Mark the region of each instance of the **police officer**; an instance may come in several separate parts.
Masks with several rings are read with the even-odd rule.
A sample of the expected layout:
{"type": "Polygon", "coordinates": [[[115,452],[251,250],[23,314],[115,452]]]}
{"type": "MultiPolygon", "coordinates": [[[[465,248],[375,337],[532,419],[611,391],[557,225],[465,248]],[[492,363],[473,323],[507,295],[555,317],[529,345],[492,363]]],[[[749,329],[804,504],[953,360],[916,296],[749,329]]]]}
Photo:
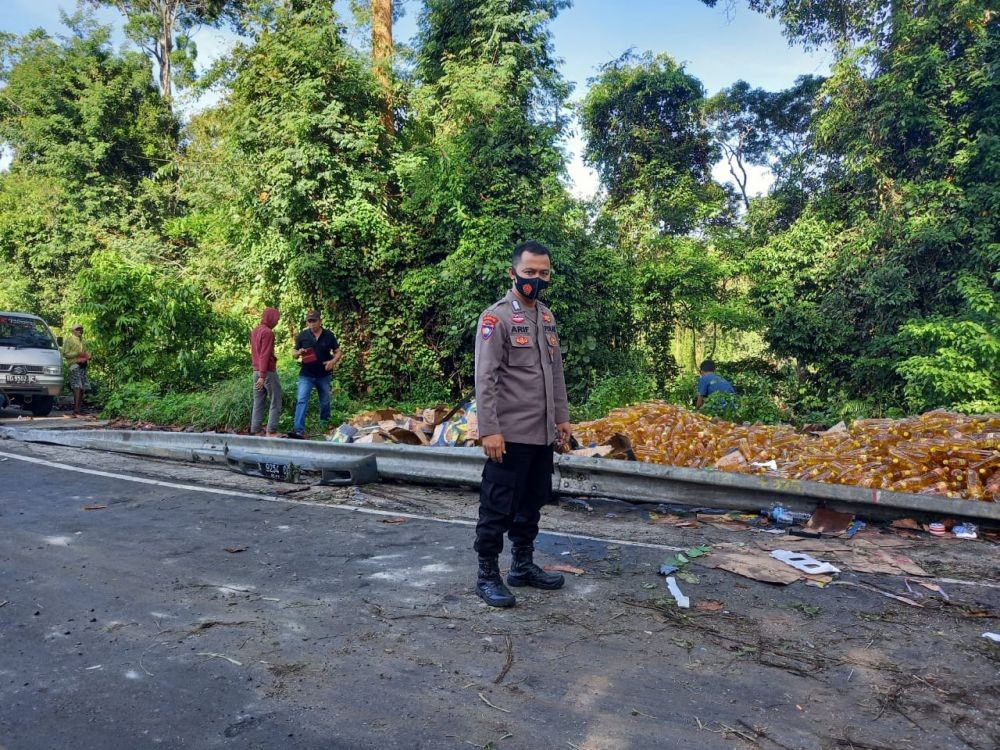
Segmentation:
{"type": "Polygon", "coordinates": [[[505,297],[482,313],[476,340],[475,361],[478,424],[483,449],[488,459],[483,471],[475,546],[480,559],[476,592],[489,606],[512,607],[516,602],[500,575],[498,558],[503,546],[503,534],[508,534],[512,547],[512,564],[506,581],[511,586],[530,586],[542,589],[559,589],[564,583],[563,575],[546,572],[533,563],[533,544],[537,535],[541,507],[551,500],[554,443],[570,439],[569,411],[556,321],[551,311],[538,300],[539,293],[550,284],[551,258],[549,249],[538,242],[525,242],[514,249],[509,273],[514,283],[505,297]]]}

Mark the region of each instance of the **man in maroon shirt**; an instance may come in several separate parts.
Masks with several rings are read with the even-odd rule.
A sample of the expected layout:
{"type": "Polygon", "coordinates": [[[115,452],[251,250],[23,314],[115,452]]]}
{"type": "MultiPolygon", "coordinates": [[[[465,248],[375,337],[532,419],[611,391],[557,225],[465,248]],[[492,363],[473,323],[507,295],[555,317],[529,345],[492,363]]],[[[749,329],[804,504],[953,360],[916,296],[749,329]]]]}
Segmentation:
{"type": "Polygon", "coordinates": [[[279,311],[272,307],[266,307],[262,315],[261,322],[251,333],[250,338],[254,383],[252,416],[250,432],[254,435],[260,434],[262,424],[265,396],[270,400],[266,437],[276,436],[282,405],[282,390],[276,370],[275,339],[273,331],[280,317],[279,311]]]}

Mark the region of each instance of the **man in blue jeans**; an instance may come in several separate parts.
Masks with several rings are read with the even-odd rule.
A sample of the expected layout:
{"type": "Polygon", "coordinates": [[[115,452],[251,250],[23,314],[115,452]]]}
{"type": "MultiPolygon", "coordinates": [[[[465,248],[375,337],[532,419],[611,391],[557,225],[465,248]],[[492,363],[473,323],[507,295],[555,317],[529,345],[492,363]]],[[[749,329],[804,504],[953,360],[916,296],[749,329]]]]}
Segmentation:
{"type": "Polygon", "coordinates": [[[313,387],[318,391],[320,407],[320,421],[326,424],[330,419],[330,390],[331,374],[341,360],[343,355],[336,338],[330,331],[323,328],[320,313],[316,310],[310,310],[306,315],[307,328],[298,334],[295,341],[294,356],[300,360],[300,371],[297,388],[297,401],[293,429],[288,437],[301,439],[305,437],[305,417],[313,387]]]}

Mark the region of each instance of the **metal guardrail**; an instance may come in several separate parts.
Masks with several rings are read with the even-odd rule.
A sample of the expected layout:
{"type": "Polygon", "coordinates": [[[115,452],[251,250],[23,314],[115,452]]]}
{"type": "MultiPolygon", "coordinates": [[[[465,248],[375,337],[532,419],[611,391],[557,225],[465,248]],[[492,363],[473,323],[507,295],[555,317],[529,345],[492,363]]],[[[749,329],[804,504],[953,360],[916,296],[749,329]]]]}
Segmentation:
{"type": "MultiPolygon", "coordinates": [[[[656,503],[665,502],[699,506],[757,510],[777,502],[794,510],[811,510],[819,505],[876,518],[898,517],[903,514],[923,514],[1000,522],[1000,504],[894,492],[773,477],[574,456],[556,456],[553,487],[559,494],[611,497],[635,502],[656,503]]],[[[290,461],[305,469],[319,470],[330,458],[375,455],[381,478],[427,484],[454,484],[478,487],[485,459],[479,448],[441,448],[380,444],[355,445],[244,436],[230,434],[104,430],[51,430],[2,427],[0,438],[184,460],[224,463],[227,450],[242,450],[290,461]]]]}

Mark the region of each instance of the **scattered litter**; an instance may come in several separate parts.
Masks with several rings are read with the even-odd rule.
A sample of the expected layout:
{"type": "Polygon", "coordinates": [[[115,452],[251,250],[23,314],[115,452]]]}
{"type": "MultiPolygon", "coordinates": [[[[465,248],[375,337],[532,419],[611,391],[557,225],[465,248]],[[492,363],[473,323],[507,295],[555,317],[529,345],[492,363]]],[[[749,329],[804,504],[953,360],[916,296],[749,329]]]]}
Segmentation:
{"type": "Polygon", "coordinates": [[[707,567],[725,570],[757,581],[787,585],[801,579],[801,574],[783,563],[758,550],[741,549],[733,548],[721,550],[717,547],[709,557],[698,562],[707,567]]]}
{"type": "Polygon", "coordinates": [[[1000,643],[1000,633],[984,632],[981,636],[987,639],[996,643],[1000,643]]]}
{"type": "Polygon", "coordinates": [[[876,587],[861,583],[846,581],[833,581],[830,585],[846,585],[864,589],[918,608],[923,608],[923,605],[911,599],[889,592],[883,590],[876,587]]]}
{"type": "Polygon", "coordinates": [[[237,666],[243,666],[242,662],[236,660],[223,654],[217,653],[206,652],[202,652],[197,654],[199,656],[204,656],[210,658],[217,658],[225,660],[237,666]]]}
{"type": "Polygon", "coordinates": [[[678,553],[672,558],[666,560],[664,564],[670,566],[674,566],[675,570],[689,563],[690,561],[684,553],[678,553]]]}
{"type": "Polygon", "coordinates": [[[761,515],[768,516],[774,523],[782,525],[790,525],[799,522],[803,522],[807,521],[811,518],[811,514],[791,511],[778,504],[774,504],[769,510],[762,510],[761,515]]]}
{"type": "Polygon", "coordinates": [[[805,581],[806,585],[812,586],[820,588],[824,588],[833,581],[833,576],[829,575],[807,575],[805,581]]]}
{"type": "Polygon", "coordinates": [[[816,510],[805,525],[805,529],[823,534],[837,535],[845,533],[851,526],[855,518],[854,514],[837,512],[823,507],[816,510]]]}
{"type": "Polygon", "coordinates": [[[666,579],[666,584],[678,607],[686,609],[690,607],[690,599],[681,592],[674,577],[668,576],[666,579]]]}
{"type": "Polygon", "coordinates": [[[679,566],[672,565],[665,563],[660,566],[659,571],[660,575],[668,576],[679,570],[679,566]]]}
{"type": "Polygon", "coordinates": [[[243,546],[239,547],[230,547],[224,548],[224,552],[225,551],[232,554],[240,553],[247,550],[249,546],[243,546]]]}
{"type": "Polygon", "coordinates": [[[84,671],[88,671],[100,669],[102,668],[102,665],[98,664],[90,667],[86,667],[84,671]]]}
{"type": "Polygon", "coordinates": [[[725,606],[722,602],[710,600],[702,601],[696,603],[693,608],[698,611],[713,612],[722,610],[725,606]]]}
{"type": "Polygon", "coordinates": [[[923,595],[911,588],[910,584],[918,585],[941,595],[946,601],[950,601],[950,597],[946,593],[939,585],[929,581],[920,580],[918,579],[908,578],[903,580],[909,592],[919,598],[923,595]]]}
{"type": "Polygon", "coordinates": [[[86,505],[81,508],[86,511],[106,509],[109,506],[105,505],[86,505]]]}
{"type": "Polygon", "coordinates": [[[381,519],[380,522],[386,524],[401,524],[406,522],[406,519],[402,517],[393,517],[389,518],[381,519]]]}
{"type": "Polygon", "coordinates": [[[909,518],[895,519],[890,525],[892,528],[899,529],[914,530],[918,531],[922,530],[922,526],[913,519],[909,518]]]}
{"type": "Polygon", "coordinates": [[[589,512],[593,512],[592,506],[584,500],[579,498],[570,498],[561,502],[560,506],[568,510],[589,512]]]}
{"type": "Polygon", "coordinates": [[[610,519],[612,519],[617,518],[617,514],[608,512],[610,513],[605,513],[605,518],[610,519]]]}
{"type": "Polygon", "coordinates": [[[581,568],[565,564],[551,564],[544,566],[544,570],[551,572],[562,572],[577,575],[583,575],[586,571],[581,568]]]}
{"type": "Polygon", "coordinates": [[[856,520],[851,523],[851,525],[843,535],[844,537],[849,539],[854,537],[858,532],[866,527],[866,522],[856,520]]]}
{"type": "Polygon", "coordinates": [[[965,523],[953,527],[952,532],[956,538],[963,539],[969,539],[973,540],[978,538],[978,529],[977,525],[970,523],[965,523]]]}
{"type": "Polygon", "coordinates": [[[839,569],[829,563],[819,561],[805,553],[779,549],[771,551],[771,556],[790,565],[796,569],[808,574],[839,573],[839,569]]]}
{"type": "Polygon", "coordinates": [[[946,528],[944,524],[939,522],[934,522],[929,525],[928,529],[929,533],[935,536],[944,536],[946,533],[946,528]]]}
{"type": "Polygon", "coordinates": [[[567,556],[573,553],[570,552],[572,551],[567,550],[567,551],[560,552],[562,556],[567,556]]]}

